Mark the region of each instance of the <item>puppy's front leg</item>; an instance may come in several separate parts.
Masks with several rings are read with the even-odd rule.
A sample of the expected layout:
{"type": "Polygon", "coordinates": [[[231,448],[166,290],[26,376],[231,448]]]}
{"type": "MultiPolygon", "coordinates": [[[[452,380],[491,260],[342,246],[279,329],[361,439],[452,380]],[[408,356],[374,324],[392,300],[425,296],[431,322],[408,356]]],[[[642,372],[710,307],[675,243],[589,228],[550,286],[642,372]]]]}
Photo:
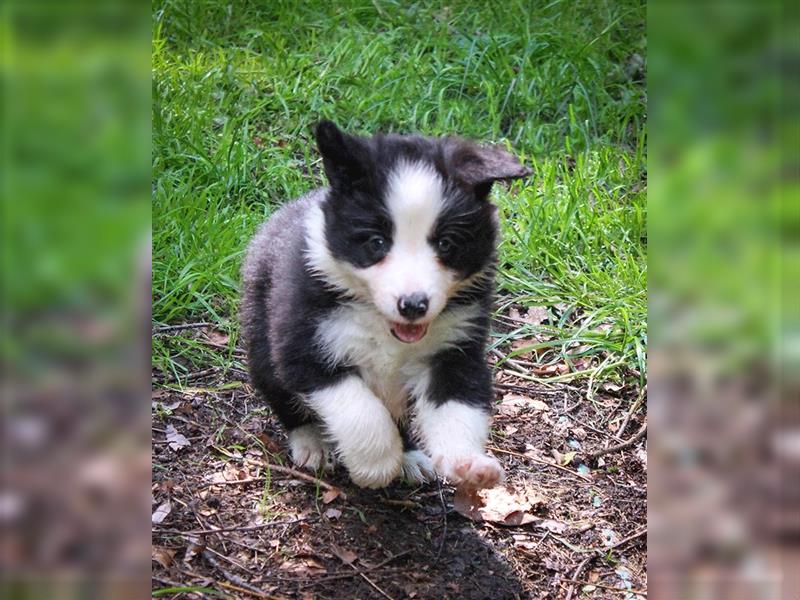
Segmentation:
{"type": "Polygon", "coordinates": [[[414,427],[420,440],[432,459],[437,472],[451,482],[478,488],[493,487],[505,477],[502,468],[496,459],[486,454],[485,448],[489,435],[490,411],[493,397],[491,372],[485,362],[482,345],[475,339],[472,344],[447,350],[434,357],[428,375],[417,389],[416,412],[414,427]]]}
{"type": "Polygon", "coordinates": [[[399,475],[402,466],[403,448],[400,433],[390,414],[381,401],[373,394],[360,377],[350,375],[330,386],[315,391],[308,395],[309,404],[322,420],[328,434],[336,446],[338,455],[348,470],[352,480],[360,487],[377,488],[384,487],[399,475]]]}
{"type": "Polygon", "coordinates": [[[503,479],[504,473],[498,461],[484,452],[489,433],[489,415],[488,410],[456,400],[449,400],[440,404],[434,402],[429,399],[422,399],[417,402],[416,428],[423,444],[432,458],[436,471],[450,482],[477,488],[493,487],[503,479]]]}

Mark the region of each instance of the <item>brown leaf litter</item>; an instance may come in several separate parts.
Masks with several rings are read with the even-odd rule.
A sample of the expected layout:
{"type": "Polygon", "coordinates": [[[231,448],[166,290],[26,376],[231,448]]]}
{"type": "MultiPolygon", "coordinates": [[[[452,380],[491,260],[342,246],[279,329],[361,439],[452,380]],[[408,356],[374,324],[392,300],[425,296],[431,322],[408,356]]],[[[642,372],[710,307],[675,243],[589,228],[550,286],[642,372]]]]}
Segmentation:
{"type": "MultiPolygon", "coordinates": [[[[644,408],[627,416],[640,391],[629,382],[596,383],[592,402],[586,399],[585,381],[543,384],[515,377],[513,371],[497,369],[498,397],[489,449],[501,461],[508,477],[504,487],[474,492],[433,484],[413,487],[398,482],[381,491],[354,488],[342,468],[319,476],[293,468],[285,453],[285,435],[270,412],[247,385],[224,390],[220,372],[213,371],[191,380],[194,387],[185,393],[158,387],[153,395],[153,590],[184,586],[208,587],[230,598],[466,598],[559,598],[620,599],[630,590],[647,592],[646,563],[643,529],[646,518],[646,439],[641,436],[622,448],[591,459],[599,450],[612,449],[645,429],[644,408]],[[631,420],[621,439],[616,437],[612,424],[631,420]],[[168,411],[160,408],[177,402],[179,406],[168,411]]],[[[192,594],[168,593],[165,598],[190,598],[192,594]]],[[[519,318],[535,320],[540,316],[519,313],[519,318]]]]}

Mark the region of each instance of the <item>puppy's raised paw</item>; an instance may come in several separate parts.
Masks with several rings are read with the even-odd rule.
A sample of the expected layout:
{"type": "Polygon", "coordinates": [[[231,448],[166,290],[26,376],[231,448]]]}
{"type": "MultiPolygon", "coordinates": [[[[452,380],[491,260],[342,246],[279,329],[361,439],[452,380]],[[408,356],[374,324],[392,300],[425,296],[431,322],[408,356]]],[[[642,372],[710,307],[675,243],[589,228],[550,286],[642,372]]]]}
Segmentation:
{"type": "Polygon", "coordinates": [[[473,454],[474,455],[448,457],[444,456],[439,456],[434,459],[436,469],[448,482],[474,488],[491,488],[504,480],[504,472],[498,461],[493,457],[482,454],[473,454]]]}

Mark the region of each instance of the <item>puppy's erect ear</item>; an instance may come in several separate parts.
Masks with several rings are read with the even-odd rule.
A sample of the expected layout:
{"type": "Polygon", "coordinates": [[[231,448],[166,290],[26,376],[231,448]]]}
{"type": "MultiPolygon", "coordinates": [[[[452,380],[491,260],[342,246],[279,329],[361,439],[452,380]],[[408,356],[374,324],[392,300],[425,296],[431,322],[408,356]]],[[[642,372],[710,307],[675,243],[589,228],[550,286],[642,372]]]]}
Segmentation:
{"type": "Polygon", "coordinates": [[[524,177],[532,173],[531,169],[521,164],[517,158],[498,146],[482,146],[457,138],[452,138],[447,140],[445,147],[445,155],[446,169],[449,175],[464,186],[473,188],[478,196],[485,196],[489,193],[492,183],[499,180],[509,180],[524,177]]]}
{"type": "Polygon", "coordinates": [[[331,121],[323,120],[317,126],[315,132],[317,143],[323,162],[326,174],[332,187],[337,188],[346,188],[365,176],[368,171],[370,154],[367,146],[362,138],[344,133],[331,121]]]}

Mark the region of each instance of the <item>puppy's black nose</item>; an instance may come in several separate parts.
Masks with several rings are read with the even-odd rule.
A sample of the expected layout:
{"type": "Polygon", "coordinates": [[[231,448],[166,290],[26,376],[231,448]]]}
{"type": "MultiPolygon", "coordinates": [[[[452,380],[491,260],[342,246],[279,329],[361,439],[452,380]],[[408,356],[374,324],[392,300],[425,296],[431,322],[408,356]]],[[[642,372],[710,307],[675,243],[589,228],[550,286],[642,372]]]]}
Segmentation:
{"type": "Polygon", "coordinates": [[[428,309],[429,303],[428,297],[423,293],[418,292],[405,296],[401,296],[398,301],[398,312],[404,317],[411,319],[419,318],[425,315],[428,309]]]}

